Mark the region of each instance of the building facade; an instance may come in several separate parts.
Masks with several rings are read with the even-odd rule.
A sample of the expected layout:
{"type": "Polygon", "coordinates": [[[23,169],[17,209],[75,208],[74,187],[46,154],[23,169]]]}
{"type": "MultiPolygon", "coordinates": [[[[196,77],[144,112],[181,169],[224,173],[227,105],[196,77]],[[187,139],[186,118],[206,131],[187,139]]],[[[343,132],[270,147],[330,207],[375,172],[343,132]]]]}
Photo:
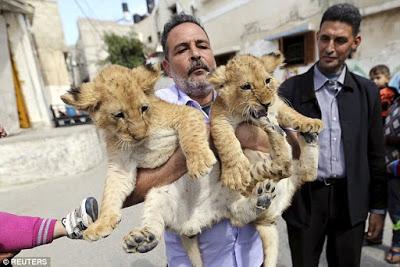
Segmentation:
{"type": "Polygon", "coordinates": [[[65,58],[67,50],[65,43],[63,30],[57,2],[56,0],[27,0],[26,2],[30,4],[34,7],[33,21],[31,29],[34,43],[36,48],[40,69],[43,77],[44,87],[44,93],[46,97],[46,102],[53,105],[56,104],[63,104],[59,96],[67,91],[70,87],[71,82],[68,75],[67,66],[65,58]]]}
{"type": "Polygon", "coordinates": [[[44,83],[36,48],[31,29],[35,11],[34,7],[24,1],[14,0],[0,0],[0,52],[1,56],[0,65],[0,78],[2,85],[2,90],[0,90],[0,122],[10,134],[14,134],[19,133],[21,128],[38,128],[51,126],[50,114],[44,91],[44,83]]]}
{"type": "MultiPolygon", "coordinates": [[[[183,0],[179,1],[159,0],[158,5],[148,17],[137,24],[136,29],[144,35],[150,36],[154,46],[159,43],[160,39],[154,40],[154,36],[159,36],[162,31],[162,26],[172,15],[181,11],[196,15],[203,24],[209,36],[218,64],[223,64],[234,55],[240,53],[249,53],[260,55],[279,49],[284,53],[287,60],[287,69],[296,73],[303,72],[311,66],[318,58],[317,49],[315,43],[320,20],[324,11],[330,6],[344,1],[332,0],[306,0],[298,1],[292,0],[279,2],[260,0],[183,0]],[[153,32],[143,25],[155,24],[153,32]]],[[[388,64],[393,73],[400,71],[400,0],[354,0],[350,2],[360,9],[363,18],[361,29],[363,39],[360,47],[349,62],[349,67],[366,77],[370,68],[377,64],[388,64]]],[[[144,38],[145,45],[151,45],[148,41],[144,38]]],[[[281,71],[278,75],[287,75],[281,71]]]]}
{"type": "Polygon", "coordinates": [[[113,21],[109,21],[81,18],[78,22],[79,37],[74,49],[71,53],[72,58],[69,60],[74,63],[70,65],[71,72],[74,73],[75,81],[72,82],[76,85],[80,85],[84,81],[92,80],[97,72],[102,66],[101,62],[108,56],[103,38],[105,33],[114,33],[122,36],[126,36],[135,32],[133,25],[121,24],[113,21]]]}

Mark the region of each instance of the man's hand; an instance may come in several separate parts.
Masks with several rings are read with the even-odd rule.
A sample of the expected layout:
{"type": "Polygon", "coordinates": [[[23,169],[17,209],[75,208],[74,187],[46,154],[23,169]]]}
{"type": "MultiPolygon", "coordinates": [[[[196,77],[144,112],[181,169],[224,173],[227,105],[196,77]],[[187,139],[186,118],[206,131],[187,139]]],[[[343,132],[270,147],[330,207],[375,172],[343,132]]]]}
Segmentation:
{"type": "Polygon", "coordinates": [[[370,213],[368,223],[368,227],[367,238],[369,239],[373,239],[377,238],[377,237],[382,230],[383,229],[385,216],[384,214],[380,214],[370,213]]]}
{"type": "MultiPolygon", "coordinates": [[[[241,143],[242,149],[248,149],[256,151],[260,151],[266,153],[270,152],[271,148],[268,137],[267,133],[260,128],[252,124],[242,123],[237,128],[235,133],[240,143],[241,143]]],[[[289,130],[285,130],[287,136],[287,140],[292,147],[292,155],[294,159],[298,159],[300,155],[300,149],[297,138],[297,132],[289,130]]]]}
{"type": "Polygon", "coordinates": [[[261,129],[261,128],[251,124],[245,123],[241,123],[236,129],[235,134],[241,144],[242,148],[243,149],[247,149],[264,152],[264,153],[268,153],[270,149],[270,146],[268,137],[266,132],[261,129]]]}

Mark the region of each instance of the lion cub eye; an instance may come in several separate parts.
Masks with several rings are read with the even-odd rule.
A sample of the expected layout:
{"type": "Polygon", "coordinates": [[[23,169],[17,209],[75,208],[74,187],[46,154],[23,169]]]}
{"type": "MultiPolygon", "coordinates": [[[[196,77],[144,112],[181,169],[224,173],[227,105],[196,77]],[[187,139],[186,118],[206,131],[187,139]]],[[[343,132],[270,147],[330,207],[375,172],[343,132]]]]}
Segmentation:
{"type": "Polygon", "coordinates": [[[251,88],[252,88],[250,83],[247,82],[245,83],[239,87],[243,90],[251,90],[251,88]]]}
{"type": "Polygon", "coordinates": [[[142,104],[140,111],[141,109],[141,113],[142,113],[146,112],[149,108],[149,105],[145,104],[143,106],[142,104]]]}
{"type": "Polygon", "coordinates": [[[112,114],[115,118],[119,119],[120,118],[125,118],[125,114],[122,112],[120,111],[112,114]]]}
{"type": "Polygon", "coordinates": [[[271,78],[267,78],[265,81],[265,82],[267,85],[271,82],[271,78]]]}

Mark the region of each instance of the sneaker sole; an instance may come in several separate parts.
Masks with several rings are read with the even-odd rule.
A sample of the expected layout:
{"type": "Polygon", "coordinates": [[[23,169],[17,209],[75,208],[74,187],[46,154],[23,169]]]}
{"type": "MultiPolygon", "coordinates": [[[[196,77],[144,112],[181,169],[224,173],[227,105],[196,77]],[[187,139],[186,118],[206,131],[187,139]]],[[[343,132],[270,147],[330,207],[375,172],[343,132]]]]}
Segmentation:
{"type": "Polygon", "coordinates": [[[87,227],[91,224],[97,220],[98,216],[98,205],[97,200],[93,197],[88,197],[82,201],[81,206],[82,219],[85,226],[87,227]]]}

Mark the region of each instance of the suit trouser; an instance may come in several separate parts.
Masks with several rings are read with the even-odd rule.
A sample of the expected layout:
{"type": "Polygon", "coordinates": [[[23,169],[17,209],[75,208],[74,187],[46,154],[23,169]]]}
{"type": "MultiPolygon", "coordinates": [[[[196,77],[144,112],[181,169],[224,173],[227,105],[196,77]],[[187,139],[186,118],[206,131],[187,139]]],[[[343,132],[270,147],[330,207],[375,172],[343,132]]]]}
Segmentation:
{"type": "Polygon", "coordinates": [[[348,205],[345,179],[341,179],[336,182],[328,186],[321,182],[313,182],[311,192],[312,196],[311,203],[311,217],[310,228],[302,229],[287,224],[290,249],[292,258],[293,266],[298,267],[309,267],[318,266],[320,257],[326,237],[327,239],[326,255],[329,267],[345,267],[360,266],[360,260],[365,222],[362,222],[352,227],[349,218],[348,205]]]}

